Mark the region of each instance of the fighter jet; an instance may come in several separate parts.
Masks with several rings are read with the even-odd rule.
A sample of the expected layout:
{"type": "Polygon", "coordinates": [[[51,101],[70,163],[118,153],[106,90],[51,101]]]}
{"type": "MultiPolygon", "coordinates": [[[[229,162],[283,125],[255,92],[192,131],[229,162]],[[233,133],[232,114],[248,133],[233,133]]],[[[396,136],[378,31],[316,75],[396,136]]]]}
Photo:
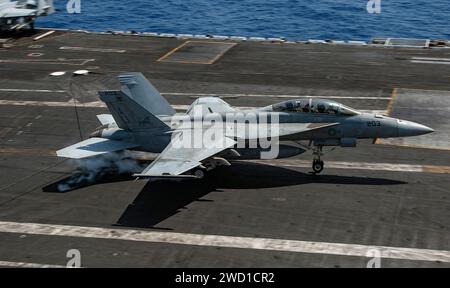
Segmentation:
{"type": "Polygon", "coordinates": [[[30,26],[34,30],[34,22],[37,16],[45,16],[54,13],[55,9],[53,4],[53,0],[15,0],[17,1],[9,0],[0,0],[0,31],[11,30],[17,30],[22,28],[26,26],[30,26]]]}
{"type": "Polygon", "coordinates": [[[358,139],[370,139],[417,136],[433,132],[433,129],[417,123],[379,115],[363,113],[334,101],[309,97],[291,100],[256,109],[242,110],[236,109],[217,97],[202,97],[195,100],[190,106],[186,113],[177,113],[144,76],[140,73],[126,73],[119,76],[121,90],[113,91],[99,91],[100,99],[105,102],[111,114],[96,115],[102,124],[88,139],[57,151],[57,156],[79,159],[127,150],[135,150],[156,153],[157,157],[141,172],[133,175],[139,178],[203,178],[208,171],[222,165],[231,165],[229,160],[244,159],[269,159],[291,157],[309,151],[313,152],[312,170],[316,173],[320,173],[324,167],[322,148],[326,146],[355,147],[358,139]]]}

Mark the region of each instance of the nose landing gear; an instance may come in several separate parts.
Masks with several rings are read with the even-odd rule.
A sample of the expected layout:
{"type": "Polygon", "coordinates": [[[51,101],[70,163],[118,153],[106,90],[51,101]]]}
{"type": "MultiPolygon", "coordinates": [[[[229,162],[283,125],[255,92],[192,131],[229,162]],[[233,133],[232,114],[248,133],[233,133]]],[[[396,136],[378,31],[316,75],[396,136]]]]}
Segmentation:
{"type": "MultiPolygon", "coordinates": [[[[324,154],[322,151],[323,145],[313,145],[313,141],[312,141],[307,145],[304,144],[299,141],[295,142],[302,147],[308,150],[312,150],[313,152],[313,156],[312,169],[314,174],[318,174],[323,171],[324,167],[324,161],[321,160],[321,158],[324,154]]],[[[335,149],[333,147],[333,149],[331,151],[335,149]]]]}
{"type": "Polygon", "coordinates": [[[318,174],[319,173],[323,170],[324,166],[324,162],[320,160],[313,160],[312,168],[314,172],[318,174]]]}
{"type": "Polygon", "coordinates": [[[320,173],[323,169],[324,167],[324,163],[321,159],[322,154],[323,156],[322,150],[322,146],[315,146],[313,149],[313,153],[314,159],[312,164],[312,168],[315,174],[316,174],[320,173]]]}

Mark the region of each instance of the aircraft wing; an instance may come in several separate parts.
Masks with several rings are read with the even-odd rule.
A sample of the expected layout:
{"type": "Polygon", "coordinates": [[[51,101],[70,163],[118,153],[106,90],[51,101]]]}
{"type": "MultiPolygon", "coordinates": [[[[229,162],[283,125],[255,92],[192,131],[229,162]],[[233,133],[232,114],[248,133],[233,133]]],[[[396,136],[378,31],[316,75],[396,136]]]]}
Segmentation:
{"type": "Polygon", "coordinates": [[[100,138],[93,137],[75,144],[56,151],[57,157],[64,157],[68,158],[79,159],[94,156],[111,152],[118,151],[131,148],[138,147],[139,145],[131,143],[100,138]]]}
{"type": "Polygon", "coordinates": [[[34,9],[26,9],[10,7],[11,8],[2,9],[4,10],[0,11],[0,17],[5,18],[15,18],[31,16],[36,15],[36,12],[38,12],[34,9]]]}
{"type": "Polygon", "coordinates": [[[179,132],[172,137],[172,140],[162,153],[145,169],[140,174],[133,174],[137,177],[186,177],[186,175],[179,175],[201,165],[201,161],[235,145],[237,142],[232,139],[225,136],[218,137],[208,145],[209,148],[201,147],[203,148],[186,148],[182,147],[183,131],[177,131],[179,132]]]}

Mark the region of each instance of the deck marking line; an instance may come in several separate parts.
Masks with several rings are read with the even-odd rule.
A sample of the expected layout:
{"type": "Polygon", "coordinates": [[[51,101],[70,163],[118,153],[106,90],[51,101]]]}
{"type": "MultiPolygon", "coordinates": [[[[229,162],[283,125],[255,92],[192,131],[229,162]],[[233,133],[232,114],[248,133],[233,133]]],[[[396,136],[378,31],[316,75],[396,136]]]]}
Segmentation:
{"type": "MultiPolygon", "coordinates": [[[[450,166],[421,165],[407,164],[378,163],[360,162],[327,161],[326,161],[326,167],[333,169],[347,169],[366,170],[381,171],[404,172],[424,173],[449,174],[450,172],[450,166]]],[[[276,166],[292,167],[309,168],[311,165],[311,161],[305,160],[301,160],[291,159],[289,160],[238,160],[238,161],[262,164],[276,166]]]]}
{"type": "Polygon", "coordinates": [[[172,232],[162,232],[139,230],[75,226],[32,223],[24,223],[0,221],[0,232],[9,233],[17,233],[50,236],[59,236],[83,238],[108,239],[130,241],[187,245],[232,248],[265,250],[289,252],[348,256],[367,257],[369,251],[373,249],[378,249],[382,258],[401,259],[419,261],[437,261],[450,263],[450,251],[413,248],[395,247],[356,244],[334,243],[293,240],[215,235],[208,235],[172,232]]]}
{"type": "Polygon", "coordinates": [[[450,63],[450,58],[441,58],[425,57],[411,57],[412,60],[417,60],[434,61],[449,61],[450,63]]]}
{"type": "MultiPolygon", "coordinates": [[[[260,97],[283,98],[313,98],[336,99],[344,99],[367,100],[391,100],[392,97],[383,97],[355,96],[321,95],[302,95],[272,94],[252,94],[238,93],[234,94],[220,93],[201,93],[171,92],[162,92],[159,94],[170,96],[197,96],[201,97],[205,96],[220,97],[231,97],[229,98],[237,97],[235,98],[244,97],[260,97]]],[[[66,93],[66,90],[35,89],[8,88],[0,88],[0,92],[28,92],[51,93],[66,93]]]]}
{"type": "Polygon", "coordinates": [[[10,88],[0,88],[0,92],[27,92],[46,93],[65,93],[68,91],[62,90],[58,90],[40,89],[28,89],[10,88]]]}
{"type": "Polygon", "coordinates": [[[450,65],[450,62],[433,61],[417,60],[410,60],[411,63],[423,64],[427,64],[444,65],[450,65]]]}
{"type": "Polygon", "coordinates": [[[62,46],[58,49],[62,50],[81,51],[101,52],[108,53],[124,53],[127,51],[122,49],[103,48],[97,48],[81,47],[63,46],[62,46]]]}
{"type": "Polygon", "coordinates": [[[162,61],[167,58],[178,50],[185,46],[189,41],[187,41],[178,46],[174,48],[165,54],[156,61],[162,61]]]}
{"type": "MultiPolygon", "coordinates": [[[[0,100],[0,105],[25,106],[63,107],[73,107],[74,103],[73,99],[66,102],[52,101],[36,101],[22,100],[24,101],[18,100],[0,100]]],[[[87,102],[83,103],[77,102],[77,107],[88,108],[106,108],[106,104],[100,101],[95,101],[93,102],[87,102]]],[[[381,110],[364,110],[362,109],[358,111],[365,112],[375,114],[383,114],[387,111],[381,110]]],[[[187,110],[190,105],[170,105],[176,110],[187,110]]],[[[261,108],[259,107],[248,107],[238,106],[234,108],[237,108],[243,110],[261,108]]]]}
{"type": "Polygon", "coordinates": [[[301,95],[271,94],[252,94],[238,93],[234,94],[226,93],[198,93],[176,92],[161,92],[162,95],[173,96],[201,96],[226,97],[230,97],[230,98],[234,97],[238,98],[239,97],[263,97],[286,98],[314,98],[337,99],[347,99],[370,100],[390,100],[392,97],[382,97],[378,96],[374,97],[364,96],[345,96],[331,95],[327,96],[323,95],[301,95]]]}
{"type": "Polygon", "coordinates": [[[42,264],[36,263],[18,262],[4,261],[0,261],[0,266],[6,267],[10,267],[29,268],[65,268],[67,267],[62,265],[42,264]]]}

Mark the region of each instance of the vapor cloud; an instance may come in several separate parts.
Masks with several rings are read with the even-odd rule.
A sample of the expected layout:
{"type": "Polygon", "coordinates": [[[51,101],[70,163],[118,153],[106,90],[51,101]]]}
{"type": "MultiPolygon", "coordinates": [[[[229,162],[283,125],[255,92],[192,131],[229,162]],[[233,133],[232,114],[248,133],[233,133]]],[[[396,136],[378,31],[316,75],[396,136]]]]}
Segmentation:
{"type": "Polygon", "coordinates": [[[137,173],[143,170],[145,166],[132,157],[131,153],[124,151],[126,152],[114,153],[110,153],[84,159],[77,160],[73,160],[79,171],[74,175],[62,183],[58,184],[58,190],[62,192],[71,190],[81,186],[92,184],[107,175],[116,175],[137,173]]]}

